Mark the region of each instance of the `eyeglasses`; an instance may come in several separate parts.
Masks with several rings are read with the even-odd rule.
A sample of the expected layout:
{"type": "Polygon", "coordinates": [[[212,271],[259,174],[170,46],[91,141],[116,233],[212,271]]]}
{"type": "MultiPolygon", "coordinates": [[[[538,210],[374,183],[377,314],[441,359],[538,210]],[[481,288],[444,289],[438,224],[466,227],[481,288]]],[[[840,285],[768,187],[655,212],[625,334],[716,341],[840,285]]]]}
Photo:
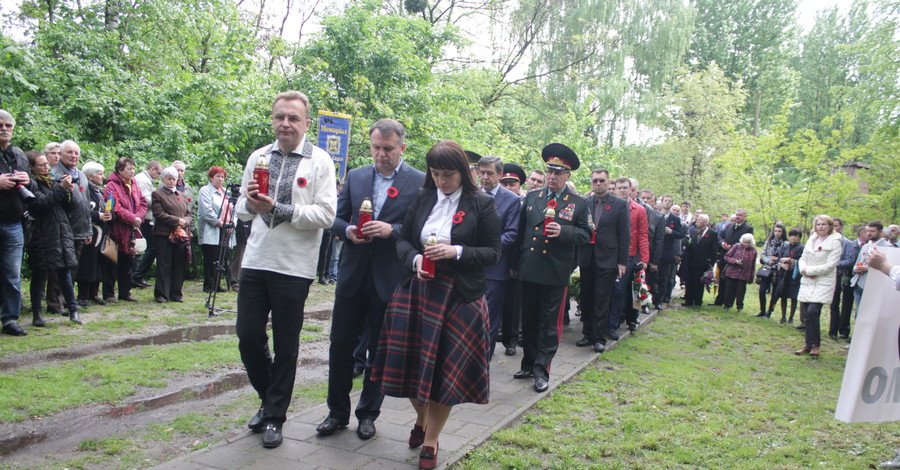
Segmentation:
{"type": "Polygon", "coordinates": [[[592,183],[596,183],[600,184],[605,183],[608,181],[605,179],[591,179],[592,183]]]}
{"type": "Polygon", "coordinates": [[[14,124],[10,123],[0,123],[0,128],[6,128],[10,129],[14,128],[14,124]]]}
{"type": "Polygon", "coordinates": [[[272,116],[272,120],[275,122],[281,122],[287,119],[291,123],[299,123],[309,118],[293,115],[277,114],[272,116]]]}

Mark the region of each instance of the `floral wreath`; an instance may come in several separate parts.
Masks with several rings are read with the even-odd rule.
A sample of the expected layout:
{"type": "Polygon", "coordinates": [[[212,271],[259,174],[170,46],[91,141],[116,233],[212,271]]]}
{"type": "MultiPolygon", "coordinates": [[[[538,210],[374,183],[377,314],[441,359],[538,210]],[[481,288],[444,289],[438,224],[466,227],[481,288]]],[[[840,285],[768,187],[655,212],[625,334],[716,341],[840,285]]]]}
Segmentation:
{"type": "Polygon", "coordinates": [[[302,188],[306,186],[307,185],[307,181],[305,178],[301,177],[298,177],[296,181],[297,185],[302,188]]]}
{"type": "Polygon", "coordinates": [[[556,209],[558,205],[556,200],[551,200],[549,201],[548,201],[546,206],[553,209],[556,209]]]}
{"type": "Polygon", "coordinates": [[[462,222],[465,216],[466,215],[464,211],[459,211],[453,216],[452,220],[454,224],[458,224],[462,222]]]}
{"type": "Polygon", "coordinates": [[[393,186],[392,186],[388,188],[387,192],[387,196],[391,198],[394,198],[398,196],[399,192],[397,188],[393,186]]]}

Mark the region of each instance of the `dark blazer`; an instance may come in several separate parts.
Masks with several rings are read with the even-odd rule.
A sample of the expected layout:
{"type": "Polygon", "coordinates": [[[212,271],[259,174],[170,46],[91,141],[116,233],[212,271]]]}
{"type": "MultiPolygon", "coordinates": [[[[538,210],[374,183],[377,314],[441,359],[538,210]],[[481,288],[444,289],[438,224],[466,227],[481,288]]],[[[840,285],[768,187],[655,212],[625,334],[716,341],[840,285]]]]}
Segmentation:
{"type": "Polygon", "coordinates": [[[373,191],[376,168],[373,164],[351,170],[346,177],[342,190],[338,197],[336,217],[331,230],[334,235],[346,242],[342,249],[335,295],[347,298],[356,294],[368,270],[372,270],[376,291],[383,302],[387,303],[405,271],[397,256],[396,241],[401,232],[404,218],[410,205],[415,199],[425,177],[424,173],[411,167],[405,163],[401,163],[393,182],[393,187],[397,189],[396,197],[386,197],[376,220],[391,224],[394,230],[390,239],[375,238],[371,243],[355,244],[346,237],[346,230],[348,226],[357,224],[360,206],[366,196],[374,202],[373,191]]]}
{"type": "Polygon", "coordinates": [[[685,236],[681,218],[675,215],[670,213],[664,217],[664,225],[662,231],[664,235],[663,252],[661,262],[666,263],[673,263],[675,255],[681,253],[676,250],[685,236]],[[671,228],[672,234],[665,234],[665,228],[671,228]]]}
{"type": "MultiPolygon", "coordinates": [[[[601,216],[593,220],[596,230],[596,243],[581,245],[578,249],[578,264],[581,269],[614,269],[618,264],[627,265],[631,236],[631,224],[627,201],[609,194],[606,198],[606,204],[611,208],[606,211],[605,206],[601,216]]],[[[598,198],[594,193],[586,199],[587,209],[593,213],[593,207],[598,198]]]]}
{"type": "Polygon", "coordinates": [[[496,263],[485,268],[486,279],[503,281],[509,279],[509,272],[511,255],[517,245],[521,208],[521,199],[506,188],[499,186],[497,193],[493,198],[501,223],[501,235],[500,235],[502,251],[500,260],[496,263]]]}
{"type": "Polygon", "coordinates": [[[719,234],[719,246],[718,250],[719,258],[723,258],[728,249],[739,242],[741,236],[747,233],[752,234],[754,229],[746,220],[739,228],[733,223],[728,223],[719,234]],[[728,248],[722,247],[722,242],[728,243],[728,248]]]}
{"type": "MultiPolygon", "coordinates": [[[[476,300],[484,295],[486,288],[485,267],[495,264],[501,257],[500,220],[492,198],[481,191],[470,196],[462,195],[459,200],[457,211],[465,214],[460,222],[451,224],[451,244],[464,246],[459,260],[438,260],[438,266],[451,268],[454,284],[454,291],[461,300],[466,303],[476,300]]],[[[404,269],[404,277],[401,281],[402,285],[408,285],[416,274],[412,268],[415,255],[422,253],[421,231],[437,200],[436,189],[430,188],[422,188],[406,214],[400,236],[396,244],[400,261],[404,269]]]]}
{"type": "Polygon", "coordinates": [[[77,260],[75,256],[73,234],[67,214],[72,204],[71,192],[56,183],[52,188],[42,181],[36,179],[32,177],[34,193],[36,198],[28,204],[28,211],[34,219],[31,225],[32,229],[31,239],[28,246],[29,260],[29,266],[33,269],[57,270],[65,268],[72,268],[77,266],[77,260]]]}
{"type": "Polygon", "coordinates": [[[691,268],[699,270],[707,270],[715,263],[719,244],[717,234],[714,229],[710,226],[705,236],[701,236],[702,231],[696,227],[691,227],[688,238],[690,242],[687,246],[685,252],[685,260],[691,268]]]}
{"type": "Polygon", "coordinates": [[[518,278],[523,281],[552,286],[567,286],[575,261],[576,247],[589,242],[591,237],[590,210],[583,197],[565,188],[558,201],[556,221],[562,226],[559,238],[548,238],[543,235],[544,212],[547,202],[547,187],[530,191],[525,197],[519,232],[521,244],[518,266],[518,278]]]}
{"type": "MultiPolygon", "coordinates": [[[[187,218],[189,222],[186,229],[190,235],[191,222],[193,219],[190,209],[190,202],[187,197],[180,191],[173,192],[167,188],[164,187],[153,192],[151,196],[151,209],[155,219],[153,235],[164,236],[168,236],[178,225],[178,219],[183,218],[187,218]]],[[[149,235],[145,233],[145,237],[149,235]]]]}
{"type": "Polygon", "coordinates": [[[648,234],[650,253],[650,264],[658,266],[661,262],[663,253],[665,220],[661,213],[660,213],[639,199],[635,199],[637,203],[644,207],[648,220],[648,234]]]}

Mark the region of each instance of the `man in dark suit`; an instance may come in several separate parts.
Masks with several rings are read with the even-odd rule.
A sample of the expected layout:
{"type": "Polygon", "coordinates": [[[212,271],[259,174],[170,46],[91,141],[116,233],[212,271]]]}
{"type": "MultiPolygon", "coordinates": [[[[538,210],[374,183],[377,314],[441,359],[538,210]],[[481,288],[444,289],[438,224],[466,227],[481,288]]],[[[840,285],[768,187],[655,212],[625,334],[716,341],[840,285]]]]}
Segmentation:
{"type": "Polygon", "coordinates": [[[671,301],[671,294],[674,287],[674,276],[677,263],[676,257],[681,255],[680,249],[681,241],[685,236],[683,227],[681,217],[671,212],[674,201],[672,196],[668,195],[664,195],[662,199],[664,227],[664,240],[658,279],[660,298],[657,304],[662,308],[671,301]]]}
{"type": "MultiPolygon", "coordinates": [[[[507,281],[506,294],[503,305],[501,332],[501,341],[505,348],[505,354],[511,356],[516,354],[516,345],[519,341],[521,310],[521,284],[516,273],[511,272],[507,281]]],[[[525,172],[520,166],[514,163],[504,163],[503,172],[500,178],[500,184],[517,196],[521,214],[521,205],[524,195],[522,191],[522,186],[525,182],[525,172]]],[[[515,271],[518,259],[518,254],[515,249],[510,253],[509,266],[511,271],[515,271]]]]}
{"type": "Polygon", "coordinates": [[[492,196],[500,219],[501,229],[500,235],[502,251],[500,260],[495,264],[485,267],[484,271],[487,281],[487,289],[485,294],[488,307],[490,326],[490,350],[492,358],[494,352],[496,341],[500,331],[502,316],[510,265],[511,254],[518,240],[518,234],[521,205],[520,199],[510,191],[500,185],[500,179],[503,172],[504,164],[498,156],[484,156],[478,162],[481,189],[488,195],[492,196]]]}
{"type": "Polygon", "coordinates": [[[580,166],[576,153],[563,144],[553,143],[543,148],[542,156],[547,168],[547,187],[529,192],[525,197],[519,231],[521,242],[518,275],[522,285],[523,346],[524,352],[520,370],[514,374],[515,379],[534,378],[534,391],[543,392],[548,389],[550,363],[558,347],[563,308],[577,246],[589,242],[593,228],[590,216],[590,209],[582,197],[565,186],[571,176],[571,172],[580,166]]]}
{"type": "MultiPolygon", "coordinates": [[[[746,220],[747,215],[745,210],[739,208],[735,213],[734,218],[734,222],[726,225],[722,230],[718,232],[718,265],[720,273],[724,273],[725,264],[724,257],[728,250],[735,244],[740,243],[740,237],[747,233],[753,234],[754,229],[746,220]]],[[[714,305],[723,305],[724,293],[724,289],[719,289],[714,305]]]]}
{"type": "MultiPolygon", "coordinates": [[[[664,243],[665,218],[661,213],[655,210],[655,194],[647,188],[634,196],[636,201],[644,207],[647,215],[649,231],[650,259],[650,263],[647,270],[647,276],[646,281],[652,297],[654,307],[659,311],[661,298],[659,287],[659,268],[662,262],[664,243]]],[[[632,179],[632,191],[637,192],[637,185],[636,180],[632,179]]]]}
{"type": "MultiPolygon", "coordinates": [[[[335,294],[329,355],[328,416],[317,428],[319,435],[329,435],[348,424],[350,415],[350,395],[354,370],[353,352],[362,328],[368,323],[368,355],[373,358],[387,304],[406,267],[400,265],[395,244],[408,208],[424,181],[424,174],[403,162],[405,129],[400,123],[391,119],[382,119],[373,124],[369,131],[370,149],[374,164],[349,171],[338,199],[336,218],[331,232],[344,242],[335,294]],[[365,199],[370,199],[373,211],[372,220],[362,226],[363,239],[357,236],[359,210],[365,199]]],[[[374,422],[379,415],[383,397],[379,384],[370,380],[371,366],[367,364],[362,390],[355,414],[359,421],[357,433],[361,439],[370,439],[376,432],[374,422]]]]}
{"type": "Polygon", "coordinates": [[[685,251],[685,258],[683,262],[686,266],[686,289],[684,306],[701,306],[704,287],[701,280],[702,276],[712,267],[716,260],[717,249],[719,245],[717,233],[709,225],[709,215],[700,213],[696,220],[696,226],[690,228],[689,241],[685,251]]]}
{"type": "Polygon", "coordinates": [[[595,230],[595,235],[590,243],[579,247],[578,252],[578,263],[581,275],[580,303],[582,312],[583,338],[575,344],[580,347],[592,345],[597,353],[604,352],[606,340],[604,334],[610,328],[609,321],[610,300],[616,279],[625,276],[628,259],[631,236],[631,226],[627,202],[610,194],[609,187],[609,172],[604,169],[594,169],[591,176],[592,194],[587,199],[587,204],[591,209],[595,230]]]}

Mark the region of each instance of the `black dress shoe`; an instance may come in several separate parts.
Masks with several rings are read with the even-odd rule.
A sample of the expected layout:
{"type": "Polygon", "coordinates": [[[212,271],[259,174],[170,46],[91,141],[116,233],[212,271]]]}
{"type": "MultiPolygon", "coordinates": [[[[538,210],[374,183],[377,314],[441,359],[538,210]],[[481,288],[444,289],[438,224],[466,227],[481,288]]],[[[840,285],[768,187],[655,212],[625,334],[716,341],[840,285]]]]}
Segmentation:
{"type": "Polygon", "coordinates": [[[836,341],[838,338],[836,334],[831,333],[830,335],[829,333],[829,338],[836,341]]]}
{"type": "Polygon", "coordinates": [[[261,431],[264,425],[263,416],[264,411],[264,407],[262,405],[258,411],[251,419],[248,423],[248,428],[255,432],[261,431]]]}
{"type": "Polygon", "coordinates": [[[376,430],[373,419],[361,419],[358,425],[357,434],[360,439],[366,440],[372,438],[376,434],[376,430]]]}
{"type": "Polygon", "coordinates": [[[323,436],[327,436],[333,434],[337,429],[341,429],[346,428],[349,422],[341,422],[337,419],[332,417],[327,417],[316,429],[317,433],[323,436]]]}
{"type": "Polygon", "coordinates": [[[15,336],[23,336],[27,335],[27,331],[25,330],[14,321],[10,321],[12,322],[2,326],[2,333],[5,334],[15,336]]]}
{"type": "Polygon", "coordinates": [[[598,343],[594,343],[593,348],[596,353],[601,353],[605,352],[605,344],[600,342],[596,342],[598,343]]]}
{"type": "Polygon", "coordinates": [[[616,331],[612,330],[608,330],[605,334],[606,338],[616,341],[620,339],[620,338],[616,331]]]}
{"type": "Polygon", "coordinates": [[[579,340],[574,344],[578,347],[585,347],[590,345],[593,344],[593,341],[587,337],[583,337],[583,338],[579,340]]]}
{"type": "Polygon", "coordinates": [[[365,372],[365,368],[363,367],[355,367],[353,371],[353,378],[356,378],[360,376],[365,372]]]}
{"type": "Polygon", "coordinates": [[[539,393],[547,391],[549,387],[548,380],[543,378],[536,378],[534,382],[534,390],[539,393]]]}
{"type": "Polygon", "coordinates": [[[516,353],[516,348],[513,346],[509,346],[511,347],[507,347],[505,351],[505,355],[510,356],[514,356],[516,353]]]}
{"type": "Polygon", "coordinates": [[[627,322],[627,327],[630,332],[634,332],[637,330],[637,326],[638,326],[636,322],[627,322]]]}
{"type": "Polygon", "coordinates": [[[132,278],[132,285],[141,289],[148,287],[151,285],[143,280],[143,279],[132,278]]]}
{"type": "Polygon", "coordinates": [[[513,377],[516,379],[523,379],[535,377],[533,371],[527,370],[521,370],[515,373],[514,373],[513,377]]]}
{"type": "Polygon", "coordinates": [[[685,307],[689,307],[694,305],[694,304],[689,302],[685,302],[681,304],[683,305],[681,306],[685,307]]]}
{"type": "Polygon", "coordinates": [[[138,302],[138,300],[132,296],[128,295],[130,296],[124,297],[120,297],[119,300],[130,302],[138,302]]]}
{"type": "Polygon", "coordinates": [[[282,443],[283,438],[281,428],[273,424],[267,424],[265,427],[264,433],[262,441],[264,448],[275,448],[279,447],[282,443]]]}
{"type": "Polygon", "coordinates": [[[95,297],[91,299],[91,301],[99,305],[105,305],[106,303],[106,301],[101,298],[97,297],[95,297]]]}

